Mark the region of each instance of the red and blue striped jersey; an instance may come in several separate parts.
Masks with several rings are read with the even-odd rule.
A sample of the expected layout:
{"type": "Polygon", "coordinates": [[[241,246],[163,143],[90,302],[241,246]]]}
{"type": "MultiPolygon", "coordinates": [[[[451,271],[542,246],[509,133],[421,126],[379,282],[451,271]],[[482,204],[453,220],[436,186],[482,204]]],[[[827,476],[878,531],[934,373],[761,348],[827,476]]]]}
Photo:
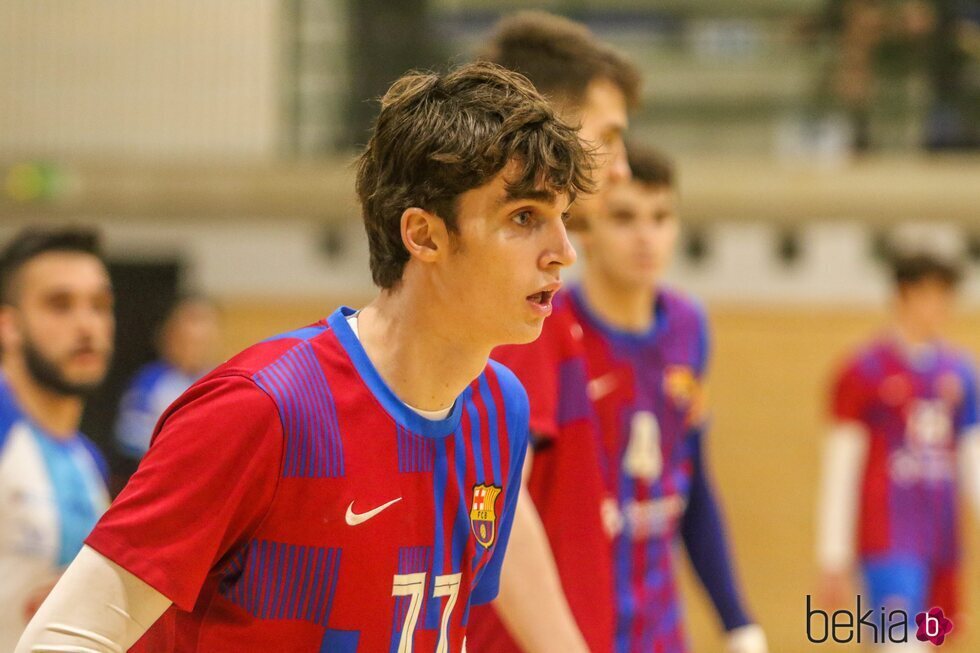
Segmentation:
{"type": "Polygon", "coordinates": [[[165,412],[157,426],[150,450],[135,475],[86,542],[175,602],[132,650],[157,653],[271,651],[304,653],[461,652],[471,606],[494,599],[516,503],[527,442],[528,404],[523,388],[507,369],[493,362],[461,393],[445,420],[429,421],[401,402],[385,384],[345,319],[354,312],[345,308],[316,324],[250,347],[195,384],[165,412]]]}
{"type": "Polygon", "coordinates": [[[607,483],[617,499],[622,518],[621,529],[612,545],[617,608],[615,650],[619,653],[681,653],[687,649],[682,610],[673,559],[698,460],[696,431],[702,426],[701,385],[708,354],[706,321],[702,309],[684,296],[669,290],[658,291],[654,324],[646,334],[620,331],[595,316],[586,304],[580,288],[571,289],[572,310],[582,328],[587,364],[589,394],[598,416],[600,438],[607,464],[607,483]]]}
{"type": "MultiPolygon", "coordinates": [[[[553,313],[546,319],[540,338],[527,345],[499,347],[491,356],[511,368],[527,389],[530,402],[530,426],[535,448],[527,489],[540,515],[571,611],[592,653],[612,653],[614,618],[613,576],[611,558],[611,537],[602,520],[604,506],[616,511],[604,482],[604,463],[593,412],[587,394],[586,362],[582,339],[582,329],[573,313],[568,292],[561,292],[553,299],[553,313]]],[[[520,653],[522,649],[509,634],[491,605],[474,610],[470,642],[472,650],[499,653],[520,653]]]]}
{"type": "Polygon", "coordinates": [[[978,425],[976,373],[971,358],[941,343],[915,356],[892,337],[881,337],[861,349],[841,368],[831,391],[831,413],[834,420],[860,422],[871,437],[863,476],[858,529],[858,549],[861,556],[908,555],[937,566],[950,566],[958,558],[956,492],[956,446],[960,435],[978,425]]]}

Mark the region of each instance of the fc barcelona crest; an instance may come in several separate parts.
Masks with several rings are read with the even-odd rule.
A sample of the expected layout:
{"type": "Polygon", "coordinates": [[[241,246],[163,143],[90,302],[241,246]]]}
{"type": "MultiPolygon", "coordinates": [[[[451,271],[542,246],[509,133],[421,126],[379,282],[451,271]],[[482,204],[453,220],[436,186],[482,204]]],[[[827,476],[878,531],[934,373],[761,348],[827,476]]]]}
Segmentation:
{"type": "Polygon", "coordinates": [[[667,367],[665,371],[664,386],[667,395],[680,407],[686,407],[692,403],[698,390],[698,382],[693,370],[689,367],[681,365],[672,365],[667,367]]]}
{"type": "Polygon", "coordinates": [[[496,529],[495,530],[497,516],[495,508],[497,499],[502,492],[502,488],[490,485],[475,485],[473,489],[473,501],[470,515],[471,523],[471,528],[478,543],[486,549],[490,548],[495,541],[496,529]]]}

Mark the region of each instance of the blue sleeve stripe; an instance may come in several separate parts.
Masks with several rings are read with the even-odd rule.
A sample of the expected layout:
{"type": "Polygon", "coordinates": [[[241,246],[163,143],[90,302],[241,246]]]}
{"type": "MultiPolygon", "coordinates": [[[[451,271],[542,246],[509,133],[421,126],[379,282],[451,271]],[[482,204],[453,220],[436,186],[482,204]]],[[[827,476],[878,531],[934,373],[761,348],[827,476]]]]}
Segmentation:
{"type": "Polygon", "coordinates": [[[325,626],[329,618],[340,569],[341,549],[329,549],[253,539],[232,562],[224,572],[221,587],[221,594],[257,619],[298,619],[325,626]]]}
{"type": "Polygon", "coordinates": [[[308,343],[302,343],[287,352],[279,359],[256,373],[253,378],[257,385],[270,395],[278,406],[286,438],[284,477],[338,477],[344,475],[342,440],[331,390],[322,369],[308,343]]]}

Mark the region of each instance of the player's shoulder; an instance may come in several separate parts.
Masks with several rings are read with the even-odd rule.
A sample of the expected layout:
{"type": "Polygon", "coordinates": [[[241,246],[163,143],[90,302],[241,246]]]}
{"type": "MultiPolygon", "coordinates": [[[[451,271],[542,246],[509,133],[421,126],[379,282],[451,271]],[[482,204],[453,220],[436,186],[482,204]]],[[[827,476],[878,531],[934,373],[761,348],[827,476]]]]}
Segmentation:
{"type": "Polygon", "coordinates": [[[836,367],[838,378],[846,378],[871,382],[885,374],[886,370],[886,364],[891,354],[892,345],[886,336],[876,336],[854,346],[843,354],[836,367]]]}
{"type": "Polygon", "coordinates": [[[272,337],[250,346],[217,367],[193,384],[171,408],[185,404],[205,396],[231,395],[251,406],[262,404],[266,406],[288,404],[289,398],[299,392],[308,392],[310,376],[323,370],[313,350],[319,339],[329,332],[330,326],[323,320],[308,326],[272,337]]]}
{"type": "Polygon", "coordinates": [[[683,330],[692,328],[700,330],[705,329],[707,324],[706,311],[701,301],[691,295],[677,289],[669,287],[664,287],[659,292],[658,296],[659,308],[667,317],[668,321],[683,330]]]}
{"type": "Polygon", "coordinates": [[[83,433],[79,433],[77,437],[83,451],[84,450],[98,470],[104,482],[108,484],[110,475],[109,465],[104,454],[95,442],[83,433]]]}
{"type": "Polygon", "coordinates": [[[166,362],[162,360],[155,360],[145,364],[138,369],[131,379],[130,386],[134,388],[149,388],[155,385],[160,379],[168,374],[174,368],[166,362]]]}
{"type": "Polygon", "coordinates": [[[243,350],[213,370],[205,379],[220,376],[236,375],[254,377],[269,369],[283,366],[285,361],[290,359],[299,353],[311,350],[329,332],[330,327],[324,319],[304,327],[276,335],[254,344],[243,350]]]}
{"type": "Polygon", "coordinates": [[[4,376],[0,373],[0,450],[2,450],[12,426],[20,419],[21,412],[4,376]]]}
{"type": "Polygon", "coordinates": [[[492,388],[493,384],[499,388],[500,398],[504,408],[509,415],[526,429],[530,411],[528,395],[524,386],[516,375],[503,363],[490,359],[481,376],[487,379],[492,388]]]}
{"type": "Polygon", "coordinates": [[[501,390],[503,400],[506,402],[527,403],[527,394],[523,385],[514,372],[504,364],[490,358],[484,370],[483,375],[491,379],[495,379],[501,390]]]}
{"type": "Polygon", "coordinates": [[[959,374],[967,379],[972,381],[976,379],[977,375],[976,361],[972,354],[966,349],[950,343],[944,343],[943,350],[943,354],[946,359],[949,366],[959,374]]]}

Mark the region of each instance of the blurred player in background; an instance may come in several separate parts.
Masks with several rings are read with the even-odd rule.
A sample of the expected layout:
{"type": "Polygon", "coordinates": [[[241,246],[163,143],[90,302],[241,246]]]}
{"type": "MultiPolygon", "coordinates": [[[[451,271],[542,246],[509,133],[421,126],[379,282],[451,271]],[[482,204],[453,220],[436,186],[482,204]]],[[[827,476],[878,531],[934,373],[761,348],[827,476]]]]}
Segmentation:
{"type": "Polygon", "coordinates": [[[12,652],[23,629],[60,574],[81,548],[84,540],[108,505],[104,460],[93,444],[78,432],[86,396],[99,387],[107,373],[113,349],[114,321],[112,288],[95,233],[80,229],[32,230],[17,235],[0,254],[0,344],[2,348],[2,374],[0,378],[0,653],[12,652]]]}
{"type": "Polygon", "coordinates": [[[471,605],[493,600],[517,501],[527,443],[528,404],[525,393],[509,370],[487,359],[497,344],[532,341],[539,335],[562,269],[575,260],[564,226],[565,211],[577,192],[590,192],[589,158],[576,135],[522,76],[484,62],[461,67],[445,75],[409,74],[395,82],[383,99],[374,132],[358,164],[357,189],[369,242],[371,273],[382,292],[360,312],[342,307],[324,321],[253,346],[195,384],[162,416],[147,456],[28,627],[16,651],[81,649],[105,652],[127,649],[152,626],[134,650],[153,652],[321,651],[331,653],[460,653],[471,605]]]}
{"type": "MultiPolygon", "coordinates": [[[[556,304],[556,313],[546,321],[542,336],[532,346],[497,349],[493,357],[509,366],[523,382],[530,396],[533,457],[529,458],[528,488],[519,505],[513,544],[504,567],[500,597],[491,608],[478,608],[471,614],[471,649],[496,653],[582,650],[555,640],[554,632],[565,632],[565,640],[584,640],[592,653],[611,653],[614,633],[614,607],[610,539],[600,515],[611,499],[605,487],[594,426],[586,392],[585,363],[581,342],[568,330],[567,319],[556,304]],[[556,566],[565,598],[548,591],[556,566]],[[567,635],[573,617],[581,634],[567,635]]],[[[622,136],[628,125],[628,109],[639,101],[640,76],[635,66],[616,51],[597,41],[584,26],[560,17],[538,12],[522,12],[502,20],[481,56],[527,75],[567,121],[578,126],[580,139],[595,153],[597,195],[577,199],[571,209],[573,221],[580,220],[610,185],[630,176],[622,136]]]]}
{"type": "Polygon", "coordinates": [[[856,573],[862,573],[868,609],[904,609],[911,615],[939,605],[948,615],[957,612],[956,578],[958,551],[957,489],[964,491],[980,509],[980,429],[978,425],[976,373],[972,359],[942,339],[952,312],[960,272],[954,262],[932,254],[899,255],[893,262],[895,292],[892,327],[856,352],[842,368],[831,391],[831,416],[834,423],[826,442],[820,496],[817,546],[824,598],[833,605],[853,604],[856,573]],[[959,466],[963,485],[957,480],[959,466]]]}
{"type": "Polygon", "coordinates": [[[620,653],[679,653],[689,650],[683,626],[683,609],[676,577],[676,544],[680,535],[694,568],[711,599],[727,635],[726,652],[763,653],[767,648],[762,629],[752,623],[738,590],[720,510],[712,490],[705,452],[707,431],[703,386],[709,356],[707,323],[702,309],[690,297],[664,286],[663,279],[676,247],[679,227],[673,165],[657,152],[631,146],[627,151],[632,180],[610,186],[598,211],[588,213],[580,235],[585,268],[581,284],[573,287],[562,306],[575,330],[580,332],[586,355],[588,393],[597,413],[608,483],[620,512],[610,524],[614,533],[614,568],[617,608],[616,651],[620,653]]]}
{"type": "Polygon", "coordinates": [[[122,398],[115,431],[115,444],[120,460],[119,471],[127,481],[150,446],[150,439],[157,421],[166,408],[194,383],[212,369],[219,360],[221,341],[221,317],[216,304],[205,296],[189,295],[177,300],[170,309],[160,329],[158,340],[159,359],[145,365],[137,371],[122,398]]]}

